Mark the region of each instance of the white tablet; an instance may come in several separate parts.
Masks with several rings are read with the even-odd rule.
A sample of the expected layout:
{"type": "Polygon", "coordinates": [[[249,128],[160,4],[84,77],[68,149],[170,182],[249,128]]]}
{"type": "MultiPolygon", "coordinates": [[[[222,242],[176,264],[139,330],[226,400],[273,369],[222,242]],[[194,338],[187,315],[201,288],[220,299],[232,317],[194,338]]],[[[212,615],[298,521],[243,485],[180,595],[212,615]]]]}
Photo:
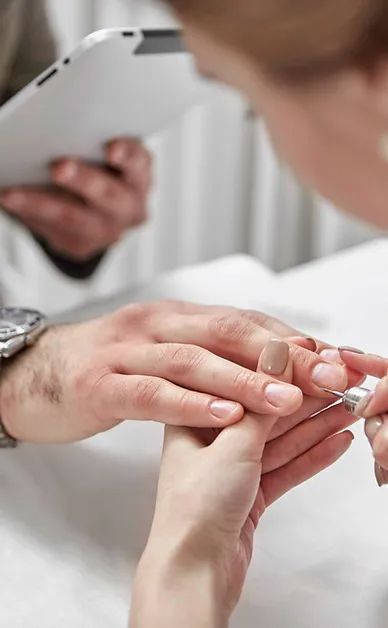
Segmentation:
{"type": "Polygon", "coordinates": [[[49,163],[63,156],[73,156],[92,161],[102,160],[105,141],[119,137],[145,138],[161,130],[192,106],[207,97],[207,84],[196,75],[193,59],[185,50],[178,30],[144,30],[130,28],[102,30],[89,36],[68,56],[60,60],[4,105],[0,110],[0,187],[21,184],[49,182],[49,163]]]}

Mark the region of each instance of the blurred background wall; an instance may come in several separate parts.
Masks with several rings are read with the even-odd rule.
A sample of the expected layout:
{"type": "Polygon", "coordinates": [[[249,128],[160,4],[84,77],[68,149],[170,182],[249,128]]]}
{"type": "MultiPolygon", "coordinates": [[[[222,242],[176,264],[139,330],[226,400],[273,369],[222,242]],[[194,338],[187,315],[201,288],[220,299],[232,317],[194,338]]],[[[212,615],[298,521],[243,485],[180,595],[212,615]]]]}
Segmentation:
{"type": "MultiPolygon", "coordinates": [[[[9,269],[6,289],[10,301],[32,304],[50,311],[59,310],[148,280],[163,271],[233,253],[242,252],[254,255],[276,271],[331,253],[374,236],[375,232],[363,225],[340,215],[330,206],[299,186],[287,169],[277,160],[262,123],[249,115],[249,106],[228,91],[224,96],[205,107],[197,107],[157,138],[149,138],[148,143],[155,156],[155,185],[151,200],[151,218],[147,226],[127,236],[110,254],[96,277],[82,286],[63,278],[51,269],[26,235],[3,219],[0,228],[3,262],[9,269]]],[[[67,51],[84,35],[98,28],[126,25],[161,26],[171,23],[171,18],[149,0],[47,0],[61,53],[67,51]]]]}

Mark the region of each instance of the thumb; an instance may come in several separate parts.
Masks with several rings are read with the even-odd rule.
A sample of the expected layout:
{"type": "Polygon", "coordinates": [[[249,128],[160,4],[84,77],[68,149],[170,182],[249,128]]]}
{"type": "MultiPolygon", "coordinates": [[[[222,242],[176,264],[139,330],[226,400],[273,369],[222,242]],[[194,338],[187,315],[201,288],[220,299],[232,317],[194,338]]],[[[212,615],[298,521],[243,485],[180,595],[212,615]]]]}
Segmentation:
{"type": "Polygon", "coordinates": [[[378,378],[382,378],[387,374],[388,368],[388,361],[387,359],[377,355],[356,353],[356,351],[345,348],[340,348],[340,354],[341,358],[346,365],[353,370],[358,372],[378,378]]]}
{"type": "MultiPolygon", "coordinates": [[[[242,421],[224,429],[214,442],[213,447],[224,461],[235,462],[256,462],[261,465],[262,456],[267,439],[279,417],[266,415],[257,415],[250,413],[246,413],[242,421]]],[[[290,356],[289,345],[285,342],[275,340],[268,343],[261,355],[256,369],[259,373],[265,367],[281,362],[283,366],[281,375],[276,375],[279,380],[291,383],[293,376],[293,362],[290,356]]]]}
{"type": "MultiPolygon", "coordinates": [[[[266,441],[279,417],[266,415],[257,415],[250,413],[246,413],[242,421],[224,429],[213,444],[213,448],[217,450],[220,457],[231,462],[255,461],[260,464],[266,441]]],[[[268,343],[261,354],[257,367],[257,372],[264,370],[265,372],[272,371],[275,365],[275,370],[280,362],[282,365],[282,373],[277,372],[276,377],[282,381],[291,383],[293,378],[293,362],[290,356],[289,345],[285,342],[274,340],[268,343]]]]}
{"type": "Polygon", "coordinates": [[[172,456],[179,456],[184,457],[191,454],[194,451],[200,449],[203,445],[199,438],[200,431],[192,428],[171,426],[166,425],[164,431],[164,437],[162,455],[162,459],[169,458],[172,456]]]}
{"type": "Polygon", "coordinates": [[[266,415],[257,415],[250,413],[246,413],[242,421],[224,429],[219,435],[211,446],[220,463],[228,465],[236,463],[253,462],[260,466],[265,445],[269,435],[277,421],[278,417],[266,415]]]}

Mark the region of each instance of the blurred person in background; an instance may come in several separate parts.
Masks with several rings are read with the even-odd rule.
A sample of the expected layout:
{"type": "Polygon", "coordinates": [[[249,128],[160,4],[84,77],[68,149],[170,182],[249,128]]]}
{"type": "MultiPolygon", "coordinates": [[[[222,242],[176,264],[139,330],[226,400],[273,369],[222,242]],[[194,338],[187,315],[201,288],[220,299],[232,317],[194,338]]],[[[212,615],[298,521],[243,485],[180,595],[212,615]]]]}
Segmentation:
{"type": "MultiPolygon", "coordinates": [[[[346,211],[386,229],[388,224],[388,0],[212,0],[168,0],[184,25],[188,45],[195,55],[200,73],[237,88],[265,119],[279,153],[287,159],[301,179],[346,211]]],[[[265,475],[267,464],[265,442],[271,439],[271,429],[280,425],[263,416],[258,424],[248,413],[241,423],[220,433],[202,433],[187,429],[167,429],[154,521],[146,549],[138,569],[132,609],[132,628],[196,627],[225,628],[240,597],[252,553],[254,530],[267,505],[273,501],[271,483],[265,475]]],[[[381,378],[376,388],[357,411],[367,418],[365,429],[376,459],[376,479],[380,487],[388,482],[388,360],[347,347],[338,349],[335,359],[341,364],[365,374],[381,378]]],[[[286,464],[284,478],[275,480],[276,489],[287,489],[287,481],[291,482],[296,467],[287,470],[288,458],[284,458],[287,448],[284,441],[279,456],[286,464]]],[[[276,455],[273,451],[271,471],[277,474],[276,455]]]]}
{"type": "MultiPolygon", "coordinates": [[[[52,185],[50,189],[29,186],[27,181],[25,187],[0,190],[0,207],[21,222],[31,233],[57,268],[67,275],[76,279],[87,279],[97,269],[107,249],[116,243],[126,231],[142,224],[147,219],[147,198],[151,183],[151,157],[147,150],[137,141],[125,138],[108,138],[105,150],[106,162],[99,167],[59,155],[56,164],[48,164],[51,170],[52,185]]],[[[55,61],[57,57],[56,42],[50,26],[45,0],[0,0],[0,105],[9,99],[55,61]]]]}

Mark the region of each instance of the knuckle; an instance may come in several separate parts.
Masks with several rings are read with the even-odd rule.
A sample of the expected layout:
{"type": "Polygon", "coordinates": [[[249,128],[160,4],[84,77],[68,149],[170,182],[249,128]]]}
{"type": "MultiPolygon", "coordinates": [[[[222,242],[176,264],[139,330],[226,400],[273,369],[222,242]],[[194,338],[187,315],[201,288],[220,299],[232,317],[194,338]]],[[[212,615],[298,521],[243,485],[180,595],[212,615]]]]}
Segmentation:
{"type": "Polygon", "coordinates": [[[241,316],[229,315],[224,316],[219,316],[211,319],[209,323],[209,331],[213,337],[217,340],[224,343],[233,344],[240,342],[250,337],[252,333],[252,322],[241,316]]]}
{"type": "Polygon", "coordinates": [[[181,417],[186,417],[191,414],[191,411],[193,407],[193,397],[194,393],[190,391],[186,390],[182,394],[179,400],[178,411],[181,417]]]}
{"type": "Polygon", "coordinates": [[[150,308],[147,304],[139,303],[134,303],[125,306],[118,311],[118,315],[125,325],[133,326],[134,325],[140,324],[144,325],[146,322],[150,314],[150,308]]]}
{"type": "Polygon", "coordinates": [[[179,376],[184,376],[189,374],[199,367],[203,359],[203,350],[198,347],[187,345],[165,345],[162,351],[162,360],[167,362],[169,371],[172,375],[179,376]]]}
{"type": "Polygon", "coordinates": [[[271,316],[258,311],[252,310],[239,310],[239,315],[243,318],[250,321],[255,324],[263,327],[267,327],[269,325],[269,321],[273,320],[271,316]]]}
{"type": "Polygon", "coordinates": [[[85,169],[81,176],[79,178],[79,182],[78,186],[89,199],[99,199],[97,200],[105,199],[109,195],[110,191],[110,187],[105,178],[100,171],[94,171],[96,170],[88,171],[85,169]]]}
{"type": "Polygon", "coordinates": [[[309,369],[316,364],[322,360],[315,354],[313,354],[307,350],[295,346],[291,348],[291,352],[293,360],[294,367],[297,371],[302,372],[309,369]]]}
{"type": "Polygon", "coordinates": [[[259,388],[259,383],[257,374],[244,369],[241,369],[234,375],[233,382],[234,387],[237,392],[246,395],[252,393],[258,396],[259,388]]]}
{"type": "Polygon", "coordinates": [[[270,329],[272,325],[274,320],[273,317],[262,312],[251,310],[246,312],[246,316],[249,317],[254,322],[258,325],[266,329],[270,329]]]}
{"type": "Polygon", "coordinates": [[[135,408],[145,411],[149,411],[156,406],[161,393],[161,383],[151,378],[144,378],[137,383],[134,390],[132,402],[135,408]]]}

